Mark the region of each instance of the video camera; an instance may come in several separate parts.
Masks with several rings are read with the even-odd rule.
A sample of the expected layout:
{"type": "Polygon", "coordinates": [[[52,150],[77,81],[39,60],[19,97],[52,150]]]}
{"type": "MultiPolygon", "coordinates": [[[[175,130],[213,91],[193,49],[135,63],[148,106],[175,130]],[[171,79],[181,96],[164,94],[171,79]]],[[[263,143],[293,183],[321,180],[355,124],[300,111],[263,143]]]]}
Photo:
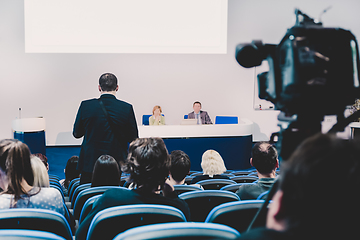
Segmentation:
{"type": "Polygon", "coordinates": [[[278,118],[280,128],[278,144],[281,159],[287,159],[298,144],[307,137],[321,131],[321,123],[326,115],[337,115],[337,128],[333,127],[333,131],[340,131],[349,120],[345,120],[344,113],[346,106],[354,103],[356,98],[360,98],[359,75],[359,56],[358,45],[355,37],[350,31],[339,28],[325,28],[322,24],[296,9],[296,22],[294,26],[287,30],[286,34],[278,45],[270,44],[264,44],[259,40],[246,44],[239,44],[236,48],[236,60],[241,66],[248,68],[260,66],[265,59],[269,65],[269,71],[258,75],[259,98],[270,101],[274,104],[276,109],[281,111],[278,118]]]}

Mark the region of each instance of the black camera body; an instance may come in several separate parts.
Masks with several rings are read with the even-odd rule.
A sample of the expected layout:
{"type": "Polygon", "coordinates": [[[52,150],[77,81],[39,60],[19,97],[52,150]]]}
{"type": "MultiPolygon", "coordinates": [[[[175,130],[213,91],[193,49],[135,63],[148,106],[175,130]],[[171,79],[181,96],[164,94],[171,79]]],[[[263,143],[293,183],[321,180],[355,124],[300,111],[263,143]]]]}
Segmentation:
{"type": "Polygon", "coordinates": [[[270,71],[258,74],[259,98],[270,101],[274,104],[276,109],[281,111],[278,118],[280,122],[279,143],[280,153],[288,157],[296,146],[307,137],[321,131],[321,123],[326,115],[337,115],[338,120],[343,119],[346,106],[354,103],[356,98],[360,98],[359,75],[359,56],[358,45],[355,37],[350,31],[339,28],[325,28],[319,23],[296,9],[295,12],[297,20],[295,25],[287,31],[284,37],[278,45],[270,44],[264,44],[260,41],[254,41],[249,44],[239,44],[236,48],[236,59],[240,65],[247,68],[260,66],[263,60],[267,60],[270,71]]]}

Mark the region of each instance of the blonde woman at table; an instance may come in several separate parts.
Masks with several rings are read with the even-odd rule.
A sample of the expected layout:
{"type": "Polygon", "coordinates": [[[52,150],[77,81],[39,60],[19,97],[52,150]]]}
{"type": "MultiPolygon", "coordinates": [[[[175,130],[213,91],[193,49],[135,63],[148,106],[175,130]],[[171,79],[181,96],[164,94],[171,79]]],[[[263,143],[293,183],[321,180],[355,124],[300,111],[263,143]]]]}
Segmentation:
{"type": "Polygon", "coordinates": [[[152,110],[153,115],[149,117],[149,125],[165,125],[165,117],[161,115],[162,111],[161,107],[157,105],[155,107],[154,105],[153,112],[152,110]]]}

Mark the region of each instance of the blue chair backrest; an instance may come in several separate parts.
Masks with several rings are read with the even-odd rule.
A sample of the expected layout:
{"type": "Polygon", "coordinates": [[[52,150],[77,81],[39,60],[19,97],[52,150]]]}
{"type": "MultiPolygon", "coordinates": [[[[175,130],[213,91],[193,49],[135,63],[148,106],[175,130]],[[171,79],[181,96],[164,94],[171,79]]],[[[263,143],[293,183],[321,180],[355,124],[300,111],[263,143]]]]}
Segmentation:
{"type": "Polygon", "coordinates": [[[0,213],[0,229],[20,229],[37,230],[51,232],[60,236],[64,237],[65,239],[72,240],[72,232],[68,222],[63,215],[51,210],[42,209],[26,208],[11,208],[13,209],[1,210],[0,213]]]}
{"type": "Polygon", "coordinates": [[[87,240],[100,239],[112,239],[119,233],[134,227],[158,223],[173,222],[185,222],[186,219],[183,213],[177,208],[171,206],[156,204],[132,204],[130,205],[126,205],[106,208],[95,215],[89,227],[87,235],[87,240]]]}
{"type": "Polygon", "coordinates": [[[184,115],[184,119],[188,119],[188,115],[184,115]]]}
{"type": "Polygon", "coordinates": [[[153,116],[151,115],[143,115],[142,118],[142,125],[149,125],[149,117],[153,116]]]}
{"type": "Polygon", "coordinates": [[[238,124],[238,117],[236,116],[216,116],[215,120],[215,124],[238,124]]]}
{"type": "Polygon", "coordinates": [[[133,228],[126,231],[117,235],[114,239],[115,240],[146,239],[148,240],[163,239],[211,239],[236,239],[240,237],[239,232],[232,228],[221,224],[212,223],[190,222],[178,222],[176,223],[162,223],[143,226],[133,228]]]}
{"type": "Polygon", "coordinates": [[[9,239],[14,240],[12,239],[25,240],[31,240],[38,239],[38,240],[42,239],[47,240],[66,240],[66,239],[58,235],[49,232],[43,231],[34,230],[30,230],[16,229],[17,230],[11,229],[13,230],[0,230],[0,239],[5,240],[9,239]]]}

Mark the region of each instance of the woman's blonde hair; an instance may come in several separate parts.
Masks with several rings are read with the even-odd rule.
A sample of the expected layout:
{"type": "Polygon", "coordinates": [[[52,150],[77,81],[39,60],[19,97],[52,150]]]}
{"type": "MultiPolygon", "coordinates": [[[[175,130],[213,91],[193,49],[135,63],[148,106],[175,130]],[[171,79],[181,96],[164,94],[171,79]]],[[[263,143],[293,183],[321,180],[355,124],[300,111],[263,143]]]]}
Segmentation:
{"type": "Polygon", "coordinates": [[[154,106],[154,107],[152,111],[153,115],[155,113],[153,112],[157,109],[161,110],[160,111],[161,114],[162,112],[162,110],[160,106],[158,105],[154,106]]]}
{"type": "Polygon", "coordinates": [[[31,158],[31,166],[33,171],[34,179],[33,186],[36,187],[50,187],[49,180],[49,178],[47,170],[44,164],[38,156],[32,155],[31,158]]]}
{"type": "Polygon", "coordinates": [[[213,177],[213,175],[218,175],[223,173],[227,170],[225,166],[224,162],[221,156],[217,151],[213,150],[206,150],[202,156],[202,160],[201,165],[203,172],[204,175],[208,175],[211,177],[213,177]]]}

